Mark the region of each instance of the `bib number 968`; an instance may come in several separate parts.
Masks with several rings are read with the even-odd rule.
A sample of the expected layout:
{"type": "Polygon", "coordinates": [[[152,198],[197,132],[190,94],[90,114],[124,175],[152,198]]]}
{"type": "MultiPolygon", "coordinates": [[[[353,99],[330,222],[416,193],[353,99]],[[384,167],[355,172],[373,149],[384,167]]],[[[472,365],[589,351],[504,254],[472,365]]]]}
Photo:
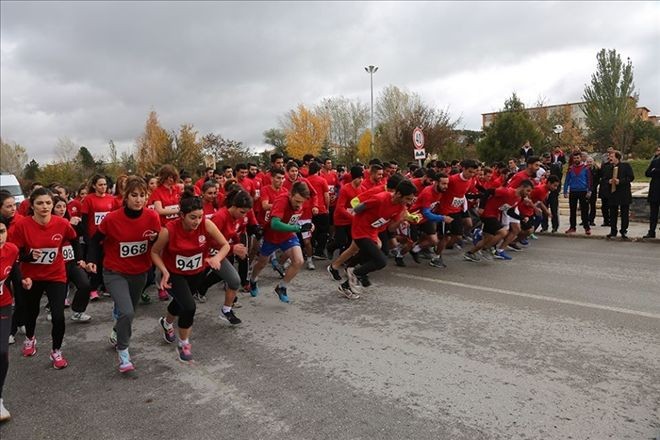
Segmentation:
{"type": "Polygon", "coordinates": [[[146,241],[132,242],[124,242],[120,243],[120,258],[126,258],[138,256],[147,253],[147,241],[146,241]]]}

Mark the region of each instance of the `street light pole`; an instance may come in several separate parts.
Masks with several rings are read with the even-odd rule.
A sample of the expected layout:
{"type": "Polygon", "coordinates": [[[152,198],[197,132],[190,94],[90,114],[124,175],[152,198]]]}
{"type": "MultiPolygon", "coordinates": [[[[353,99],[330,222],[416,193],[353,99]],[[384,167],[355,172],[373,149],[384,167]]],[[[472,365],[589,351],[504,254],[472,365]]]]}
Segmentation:
{"type": "Polygon", "coordinates": [[[371,102],[371,115],[370,122],[371,134],[371,138],[370,147],[372,155],[374,154],[374,140],[375,136],[374,129],[374,121],[373,98],[373,74],[378,71],[378,67],[373,65],[368,65],[370,66],[365,67],[365,71],[370,74],[370,80],[371,102]]]}

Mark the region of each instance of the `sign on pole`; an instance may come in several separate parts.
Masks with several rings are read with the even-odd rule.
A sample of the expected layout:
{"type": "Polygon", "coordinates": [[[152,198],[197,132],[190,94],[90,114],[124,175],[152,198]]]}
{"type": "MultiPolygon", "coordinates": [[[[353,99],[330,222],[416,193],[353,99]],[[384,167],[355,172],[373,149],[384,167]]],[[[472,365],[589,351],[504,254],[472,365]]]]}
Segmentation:
{"type": "Polygon", "coordinates": [[[425,149],[415,149],[414,152],[414,159],[417,160],[425,160],[426,158],[426,156],[425,149]]]}
{"type": "Polygon", "coordinates": [[[413,139],[413,144],[415,148],[415,149],[419,150],[424,148],[424,141],[425,141],[423,132],[420,127],[416,127],[413,131],[412,137],[413,139]]]}

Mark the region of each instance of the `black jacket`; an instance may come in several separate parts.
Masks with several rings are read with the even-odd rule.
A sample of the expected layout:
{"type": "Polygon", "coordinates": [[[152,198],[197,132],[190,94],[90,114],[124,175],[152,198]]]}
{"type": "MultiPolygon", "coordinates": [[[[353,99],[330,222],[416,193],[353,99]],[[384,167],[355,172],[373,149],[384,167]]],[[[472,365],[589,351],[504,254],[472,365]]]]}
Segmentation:
{"type": "Polygon", "coordinates": [[[650,177],[651,179],[649,187],[648,198],[649,201],[660,202],[660,156],[655,156],[651,161],[645,173],[645,177],[650,177]]]}
{"type": "Polygon", "coordinates": [[[607,198],[610,205],[630,205],[632,201],[631,183],[634,179],[634,174],[631,165],[625,162],[620,162],[618,165],[618,175],[619,183],[616,187],[615,191],[611,193],[611,185],[608,180],[612,178],[613,172],[613,168],[612,164],[603,164],[601,171],[600,193],[605,198],[607,198]]]}

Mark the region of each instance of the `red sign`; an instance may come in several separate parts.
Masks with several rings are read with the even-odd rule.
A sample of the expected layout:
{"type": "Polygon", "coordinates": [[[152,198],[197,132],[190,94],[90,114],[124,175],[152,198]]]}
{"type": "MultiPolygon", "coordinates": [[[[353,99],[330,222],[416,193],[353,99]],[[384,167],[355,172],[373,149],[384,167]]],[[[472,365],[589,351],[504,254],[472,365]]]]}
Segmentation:
{"type": "Polygon", "coordinates": [[[424,145],[424,135],[422,129],[418,127],[413,130],[412,136],[414,148],[418,150],[423,149],[424,145]]]}

